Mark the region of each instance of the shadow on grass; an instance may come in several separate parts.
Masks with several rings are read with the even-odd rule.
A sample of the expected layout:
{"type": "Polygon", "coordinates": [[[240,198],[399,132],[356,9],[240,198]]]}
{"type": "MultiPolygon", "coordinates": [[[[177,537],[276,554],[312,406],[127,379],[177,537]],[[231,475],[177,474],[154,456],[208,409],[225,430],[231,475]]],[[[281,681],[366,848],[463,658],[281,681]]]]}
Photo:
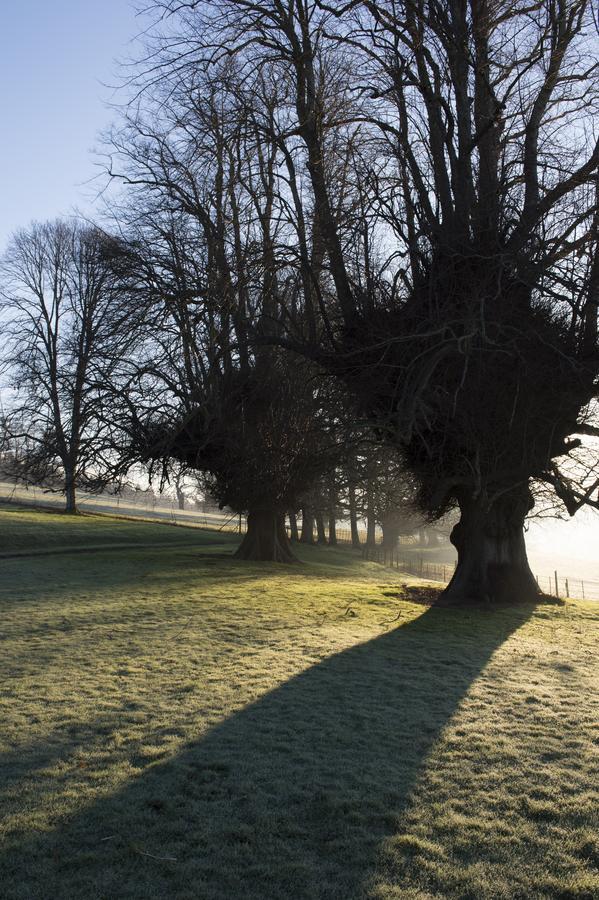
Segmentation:
{"type": "MultiPolygon", "coordinates": [[[[527,618],[532,609],[489,612],[432,609],[392,631],[328,658],[259,699],[206,734],[182,747],[178,755],[164,763],[131,747],[136,776],[115,793],[78,808],[45,833],[9,835],[9,846],[0,859],[4,898],[71,900],[98,898],[227,898],[295,898],[361,898],[376,865],[381,840],[401,828],[401,819],[432,748],[471,685],[495,651],[527,618]]],[[[154,737],[161,731],[155,722],[154,737]]]]}
{"type": "MultiPolygon", "coordinates": [[[[100,594],[120,590],[131,589],[144,593],[141,578],[156,579],[167,577],[172,581],[174,568],[180,566],[180,580],[185,581],[191,570],[204,569],[217,578],[231,578],[231,573],[224,565],[218,572],[218,559],[230,565],[228,548],[221,539],[194,545],[151,545],[153,552],[149,552],[149,546],[124,546],[116,553],[112,547],[99,550],[78,548],[71,554],[56,553],[25,555],[0,558],[0,599],[3,604],[18,605],[27,600],[37,605],[47,596],[77,596],[80,592],[100,594]],[[216,554],[214,549],[222,547],[224,552],[216,554]]],[[[243,580],[245,573],[239,572],[238,579],[243,580]]]]}

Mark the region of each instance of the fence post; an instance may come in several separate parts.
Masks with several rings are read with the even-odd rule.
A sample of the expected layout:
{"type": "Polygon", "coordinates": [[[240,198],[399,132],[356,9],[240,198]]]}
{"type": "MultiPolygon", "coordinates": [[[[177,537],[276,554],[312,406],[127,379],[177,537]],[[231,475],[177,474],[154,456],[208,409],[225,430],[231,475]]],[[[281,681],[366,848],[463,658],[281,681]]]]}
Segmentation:
{"type": "Polygon", "coordinates": [[[569,598],[569,587],[568,580],[566,577],[565,582],[566,597],[569,598]]]}
{"type": "Polygon", "coordinates": [[[554,570],[555,588],[555,596],[559,598],[558,577],[557,570],[554,570]]]}

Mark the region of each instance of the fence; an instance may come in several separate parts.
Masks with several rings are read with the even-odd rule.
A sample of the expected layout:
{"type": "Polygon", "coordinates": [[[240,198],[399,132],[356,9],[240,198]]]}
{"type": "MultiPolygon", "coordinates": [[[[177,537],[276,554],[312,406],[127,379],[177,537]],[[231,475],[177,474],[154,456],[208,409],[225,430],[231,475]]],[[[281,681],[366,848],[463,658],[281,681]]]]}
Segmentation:
{"type": "MultiPolygon", "coordinates": [[[[351,530],[337,527],[335,531],[336,540],[337,544],[343,545],[352,546],[352,539],[351,530]]],[[[363,544],[366,539],[366,533],[365,529],[358,528],[358,534],[360,539],[360,543],[363,544]]],[[[328,543],[329,537],[329,531],[327,527],[325,527],[325,533],[328,543]]],[[[288,524],[286,528],[289,537],[291,537],[291,530],[288,524]]]]}
{"type": "MultiPolygon", "coordinates": [[[[77,492],[77,503],[80,511],[104,513],[129,517],[151,519],[181,525],[189,525],[218,530],[239,532],[239,516],[230,512],[195,509],[180,509],[174,500],[166,496],[158,496],[141,491],[137,494],[128,494],[124,496],[113,494],[104,494],[92,495],[81,492],[77,492]]],[[[34,486],[28,487],[0,481],[0,500],[32,506],[64,509],[64,499],[60,493],[54,493],[34,486]]]]}
{"type": "Polygon", "coordinates": [[[391,568],[395,568],[414,575],[440,582],[448,583],[455,571],[456,563],[432,563],[424,560],[422,556],[415,557],[402,555],[399,549],[386,549],[380,546],[362,548],[362,559],[376,562],[391,568]]]}
{"type": "MultiPolygon", "coordinates": [[[[377,562],[388,567],[398,569],[407,573],[431,580],[443,583],[449,583],[455,570],[456,563],[430,563],[421,556],[415,557],[407,557],[398,550],[388,550],[378,547],[364,547],[362,551],[363,559],[377,562]]],[[[543,593],[561,598],[573,598],[599,600],[599,582],[562,576],[555,570],[551,575],[535,577],[540,589],[543,593]]]]}

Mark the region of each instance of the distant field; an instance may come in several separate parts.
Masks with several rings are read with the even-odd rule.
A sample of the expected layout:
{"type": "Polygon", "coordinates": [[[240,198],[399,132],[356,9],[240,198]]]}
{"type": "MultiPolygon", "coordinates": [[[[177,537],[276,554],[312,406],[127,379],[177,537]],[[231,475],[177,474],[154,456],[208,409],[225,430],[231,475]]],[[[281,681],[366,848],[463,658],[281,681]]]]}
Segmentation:
{"type": "Polygon", "coordinates": [[[496,610],[441,610],[412,603],[394,573],[342,550],[302,549],[304,565],[289,567],[232,561],[236,537],[203,531],[93,517],[76,518],[0,508],[0,740],[0,897],[4,900],[271,900],[498,898],[594,898],[599,896],[597,821],[597,709],[599,604],[582,602],[496,610]],[[69,546],[73,554],[47,552],[69,546]]]}

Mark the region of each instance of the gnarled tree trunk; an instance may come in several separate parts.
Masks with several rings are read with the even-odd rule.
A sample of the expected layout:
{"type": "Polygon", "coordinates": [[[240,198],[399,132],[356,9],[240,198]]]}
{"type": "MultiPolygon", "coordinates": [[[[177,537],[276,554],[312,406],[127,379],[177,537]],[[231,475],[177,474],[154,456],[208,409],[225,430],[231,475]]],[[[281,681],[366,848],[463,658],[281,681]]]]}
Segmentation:
{"type": "Polygon", "coordinates": [[[297,562],[297,558],[293,554],[284,523],[284,516],[274,509],[268,508],[263,508],[258,510],[249,510],[247,518],[247,531],[240,545],[233,556],[238,559],[262,561],[270,561],[288,563],[297,562]]]}
{"type": "Polygon", "coordinates": [[[539,589],[528,563],[524,535],[524,524],[526,516],[533,503],[529,488],[508,490],[492,501],[482,498],[467,497],[460,501],[461,520],[452,530],[451,540],[458,552],[458,562],[454,575],[442,595],[442,601],[447,604],[477,602],[504,602],[513,603],[534,601],[538,597],[539,589]]]}

